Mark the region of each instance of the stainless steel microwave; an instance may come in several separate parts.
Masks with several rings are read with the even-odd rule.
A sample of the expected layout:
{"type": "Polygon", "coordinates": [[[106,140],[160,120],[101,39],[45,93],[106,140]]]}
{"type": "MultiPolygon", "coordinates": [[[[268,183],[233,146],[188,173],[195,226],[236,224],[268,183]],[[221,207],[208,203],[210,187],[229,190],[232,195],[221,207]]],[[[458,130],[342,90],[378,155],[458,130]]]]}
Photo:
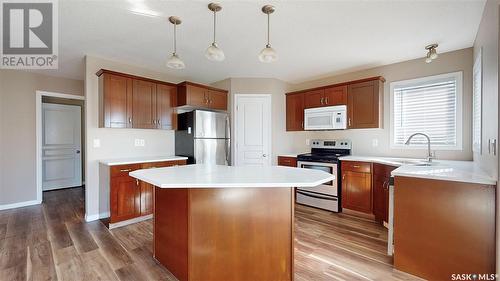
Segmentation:
{"type": "Polygon", "coordinates": [[[338,130],[347,128],[347,109],[346,105],[339,105],[337,106],[332,106],[315,108],[305,109],[304,114],[304,130],[338,130]]]}

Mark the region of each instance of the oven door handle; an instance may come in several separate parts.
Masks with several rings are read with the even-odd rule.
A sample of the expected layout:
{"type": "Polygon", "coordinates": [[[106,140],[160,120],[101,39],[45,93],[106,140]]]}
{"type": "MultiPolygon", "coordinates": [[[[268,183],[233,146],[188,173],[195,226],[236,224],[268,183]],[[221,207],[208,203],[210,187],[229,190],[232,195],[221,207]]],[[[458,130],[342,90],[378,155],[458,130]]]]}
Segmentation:
{"type": "Polygon", "coordinates": [[[333,201],[337,201],[338,199],[333,197],[329,197],[318,195],[313,194],[299,191],[298,189],[296,192],[305,196],[307,196],[319,199],[329,200],[333,201]]]}

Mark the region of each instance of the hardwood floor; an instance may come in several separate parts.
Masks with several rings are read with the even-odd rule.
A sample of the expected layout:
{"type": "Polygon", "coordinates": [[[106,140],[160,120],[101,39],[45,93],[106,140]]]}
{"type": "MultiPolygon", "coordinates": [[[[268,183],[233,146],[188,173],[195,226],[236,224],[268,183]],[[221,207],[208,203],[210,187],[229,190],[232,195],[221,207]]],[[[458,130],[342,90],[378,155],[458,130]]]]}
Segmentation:
{"type": "MultiPolygon", "coordinates": [[[[84,222],[84,192],[82,188],[75,188],[44,193],[44,203],[36,206],[0,211],[0,280],[173,280],[177,280],[152,258],[152,222],[146,221],[109,231],[100,220],[89,223],[84,222]]],[[[295,280],[417,280],[413,276],[394,270],[389,257],[385,256],[386,231],[381,227],[371,222],[340,214],[334,214],[298,205],[296,209],[296,223],[295,280]]]]}

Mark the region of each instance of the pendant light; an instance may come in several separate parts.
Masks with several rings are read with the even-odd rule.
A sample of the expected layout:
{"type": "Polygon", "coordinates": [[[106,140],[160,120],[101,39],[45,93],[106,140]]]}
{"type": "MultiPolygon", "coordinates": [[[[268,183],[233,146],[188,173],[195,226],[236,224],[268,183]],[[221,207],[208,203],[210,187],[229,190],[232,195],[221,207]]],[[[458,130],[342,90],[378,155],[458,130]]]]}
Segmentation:
{"type": "Polygon", "coordinates": [[[182,22],[180,18],[176,16],[171,16],[170,18],[169,16],[169,20],[174,26],[174,50],[171,57],[167,60],[167,64],[166,62],[167,67],[174,69],[182,69],[186,68],[184,63],[177,54],[176,51],[176,27],[182,22]]]}
{"type": "Polygon", "coordinates": [[[271,14],[275,11],[275,7],[271,5],[266,5],[262,7],[262,12],[267,15],[267,43],[265,48],[260,52],[258,57],[260,61],[265,63],[269,63],[273,62],[277,60],[277,54],[275,50],[271,47],[269,37],[270,39],[270,14],[271,14]]]}
{"type": "Polygon", "coordinates": [[[225,58],[224,52],[219,48],[216,42],[216,13],[222,10],[222,8],[219,4],[215,3],[211,3],[208,5],[208,9],[213,12],[213,41],[210,46],[206,49],[205,55],[209,60],[214,61],[223,61],[225,58]]]}
{"type": "Polygon", "coordinates": [[[438,55],[436,49],[438,46],[438,44],[432,44],[427,46],[424,48],[428,51],[426,57],[425,62],[427,63],[431,63],[434,59],[438,58],[438,55]]]}

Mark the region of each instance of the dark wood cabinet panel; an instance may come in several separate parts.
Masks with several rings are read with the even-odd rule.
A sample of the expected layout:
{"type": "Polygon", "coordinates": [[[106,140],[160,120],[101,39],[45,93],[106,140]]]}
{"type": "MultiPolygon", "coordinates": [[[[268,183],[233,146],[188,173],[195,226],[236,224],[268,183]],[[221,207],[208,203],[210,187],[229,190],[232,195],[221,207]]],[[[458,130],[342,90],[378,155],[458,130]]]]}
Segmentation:
{"type": "Polygon", "coordinates": [[[132,123],[134,128],[138,128],[149,129],[156,128],[156,84],[151,82],[138,80],[133,80],[132,107],[132,123]]]}
{"type": "Polygon", "coordinates": [[[375,215],[375,219],[380,222],[388,222],[389,195],[389,181],[391,176],[391,172],[397,167],[375,163],[373,165],[373,214],[375,215]]]}
{"type": "Polygon", "coordinates": [[[297,94],[286,94],[286,131],[302,131],[304,127],[304,94],[301,93],[297,94]]]}
{"type": "Polygon", "coordinates": [[[326,88],[324,91],[324,102],[327,106],[342,105],[346,105],[347,103],[347,86],[340,86],[336,87],[326,88]]]}
{"type": "Polygon", "coordinates": [[[320,107],[325,106],[324,99],[324,90],[320,89],[322,90],[317,90],[306,92],[304,94],[304,108],[309,108],[320,107]]]}
{"type": "Polygon", "coordinates": [[[379,117],[383,91],[380,87],[382,83],[378,80],[359,83],[348,85],[348,101],[347,105],[348,109],[348,128],[378,128],[380,124],[380,115],[379,117]]]}
{"type": "Polygon", "coordinates": [[[104,105],[100,114],[100,127],[117,128],[127,128],[132,127],[131,119],[132,117],[132,105],[131,101],[132,91],[132,79],[116,75],[106,73],[99,78],[100,98],[101,103],[104,105]]]}
{"type": "Polygon", "coordinates": [[[143,216],[147,215],[152,214],[153,210],[153,190],[154,186],[150,184],[145,182],[141,182],[140,185],[140,215],[143,216]]]}
{"type": "Polygon", "coordinates": [[[282,156],[278,156],[278,165],[281,166],[297,167],[297,159],[296,157],[282,156]]]}
{"type": "Polygon", "coordinates": [[[341,163],[342,179],[342,208],[344,208],[369,214],[372,214],[372,180],[371,169],[367,171],[366,167],[367,165],[371,167],[371,163],[361,162],[355,162],[347,161],[341,163]]]}
{"type": "Polygon", "coordinates": [[[208,107],[208,91],[207,89],[191,85],[186,85],[186,89],[188,104],[192,106],[204,107],[208,107]]]}
{"type": "Polygon", "coordinates": [[[156,93],[156,98],[157,128],[164,129],[175,129],[176,122],[176,115],[174,111],[174,107],[176,106],[177,92],[177,87],[173,86],[157,84],[156,93]]]}
{"type": "Polygon", "coordinates": [[[222,91],[219,91],[209,90],[208,93],[209,107],[212,109],[223,110],[227,110],[227,93],[222,91]]]}
{"type": "Polygon", "coordinates": [[[111,213],[110,222],[113,223],[133,218],[139,215],[138,214],[140,203],[140,188],[137,180],[129,176],[123,176],[114,178],[111,182],[111,213]]]}

